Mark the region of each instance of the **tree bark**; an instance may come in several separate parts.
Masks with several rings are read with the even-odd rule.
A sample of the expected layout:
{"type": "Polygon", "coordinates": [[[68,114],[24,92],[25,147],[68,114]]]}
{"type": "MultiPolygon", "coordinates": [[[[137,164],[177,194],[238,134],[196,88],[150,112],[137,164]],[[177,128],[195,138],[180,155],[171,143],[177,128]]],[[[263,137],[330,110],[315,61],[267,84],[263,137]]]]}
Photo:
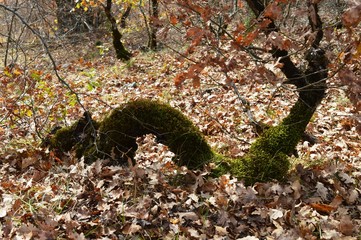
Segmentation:
{"type": "Polygon", "coordinates": [[[129,5],[126,9],[124,13],[122,14],[120,24],[120,28],[126,28],[126,20],[129,16],[132,8],[132,5],[129,5]]]}
{"type": "MultiPolygon", "coordinates": [[[[308,62],[307,70],[304,72],[295,66],[286,50],[281,50],[273,46],[273,58],[280,58],[280,62],[283,63],[282,71],[287,79],[284,83],[296,85],[299,96],[297,101],[286,118],[279,125],[271,127],[264,132],[251,146],[249,153],[243,158],[230,163],[230,171],[237,176],[244,178],[246,184],[252,184],[258,181],[266,181],[272,179],[282,179],[288,171],[290,164],[287,157],[293,151],[300,140],[311,118],[317,107],[325,96],[327,72],[327,66],[328,62],[324,51],[318,47],[322,37],[322,23],[317,12],[317,4],[309,3],[309,7],[317,15],[316,22],[312,22],[310,17],[310,24],[313,31],[317,33],[317,37],[313,43],[311,48],[306,53],[305,58],[308,62]]],[[[258,18],[265,8],[261,1],[257,0],[246,0],[250,7],[258,18]]],[[[271,21],[266,30],[266,34],[278,30],[272,19],[268,19],[271,21]]]]}
{"type": "Polygon", "coordinates": [[[157,48],[157,38],[156,36],[158,28],[158,23],[157,23],[159,15],[158,2],[158,0],[150,0],[150,4],[149,9],[150,7],[149,16],[150,14],[149,27],[150,32],[149,36],[148,45],[149,49],[153,50],[154,52],[157,48]]]}
{"type": "Polygon", "coordinates": [[[127,51],[121,40],[122,39],[122,35],[119,30],[117,26],[116,20],[111,11],[112,4],[112,0],[107,0],[107,4],[103,6],[107,17],[111,24],[111,28],[113,39],[113,46],[116,52],[116,57],[119,59],[124,60],[126,61],[130,59],[132,55],[131,53],[127,51]]]}

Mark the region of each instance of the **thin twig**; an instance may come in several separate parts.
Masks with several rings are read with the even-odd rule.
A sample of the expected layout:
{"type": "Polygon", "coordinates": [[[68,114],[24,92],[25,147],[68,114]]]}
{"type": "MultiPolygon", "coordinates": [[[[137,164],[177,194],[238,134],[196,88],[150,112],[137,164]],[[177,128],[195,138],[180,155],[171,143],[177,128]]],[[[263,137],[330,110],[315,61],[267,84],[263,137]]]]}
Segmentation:
{"type": "Polygon", "coordinates": [[[86,111],[85,107],[82,103],[77,92],[74,91],[71,87],[59,74],[57,70],[57,66],[55,61],[44,38],[23,19],[16,11],[16,10],[10,8],[0,3],[0,7],[10,12],[16,16],[35,36],[37,36],[40,41],[45,49],[45,51],[49,58],[56,76],[62,85],[64,85],[66,89],[68,89],[71,93],[75,95],[77,101],[83,110],[86,111]]]}

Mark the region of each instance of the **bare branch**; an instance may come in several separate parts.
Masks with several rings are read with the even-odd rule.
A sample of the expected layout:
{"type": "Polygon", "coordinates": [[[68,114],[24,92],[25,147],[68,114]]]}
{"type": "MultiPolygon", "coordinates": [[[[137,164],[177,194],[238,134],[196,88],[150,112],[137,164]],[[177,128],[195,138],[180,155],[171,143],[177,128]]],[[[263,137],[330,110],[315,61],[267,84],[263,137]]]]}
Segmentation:
{"type": "Polygon", "coordinates": [[[79,96],[77,92],[74,91],[71,87],[59,74],[57,70],[57,66],[55,61],[44,38],[33,28],[16,12],[16,10],[10,8],[0,3],[0,7],[10,12],[18,18],[35,36],[39,39],[45,50],[45,51],[49,58],[51,62],[54,71],[57,78],[63,86],[76,96],[76,99],[79,104],[84,111],[86,111],[86,109],[82,103],[79,96]]]}

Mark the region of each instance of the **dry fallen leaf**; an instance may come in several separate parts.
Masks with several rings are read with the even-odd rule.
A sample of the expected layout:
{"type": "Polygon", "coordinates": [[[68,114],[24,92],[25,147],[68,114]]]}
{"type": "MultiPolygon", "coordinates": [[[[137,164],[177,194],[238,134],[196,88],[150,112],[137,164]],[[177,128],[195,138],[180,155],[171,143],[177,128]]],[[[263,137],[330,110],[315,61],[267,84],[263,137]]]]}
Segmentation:
{"type": "Polygon", "coordinates": [[[347,216],[342,216],[341,220],[340,221],[339,228],[338,228],[340,232],[347,236],[351,236],[354,231],[355,227],[356,227],[349,216],[345,215],[347,216]]]}
{"type": "Polygon", "coordinates": [[[127,224],[123,227],[122,232],[124,234],[131,235],[137,232],[142,229],[142,227],[136,224],[132,223],[129,223],[127,224]]]}
{"type": "Polygon", "coordinates": [[[311,203],[310,206],[318,212],[324,214],[329,214],[336,209],[336,208],[330,205],[325,204],[311,203]]]}

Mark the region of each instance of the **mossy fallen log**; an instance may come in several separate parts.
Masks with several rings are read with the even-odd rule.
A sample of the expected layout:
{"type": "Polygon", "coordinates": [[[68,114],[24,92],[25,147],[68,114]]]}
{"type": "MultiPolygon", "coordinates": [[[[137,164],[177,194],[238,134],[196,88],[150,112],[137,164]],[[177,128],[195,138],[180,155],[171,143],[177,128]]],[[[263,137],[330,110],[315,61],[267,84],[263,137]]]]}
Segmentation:
{"type": "Polygon", "coordinates": [[[107,158],[115,160],[120,164],[127,164],[129,159],[134,159],[137,148],[136,138],[149,134],[154,134],[158,142],[165,144],[175,155],[174,161],[179,165],[184,165],[191,169],[202,168],[205,164],[213,159],[214,155],[212,150],[197,127],[184,115],[179,111],[166,104],[154,101],[146,100],[139,100],[127,103],[115,109],[106,117],[98,123],[86,117],[84,117],[71,126],[66,128],[61,129],[55,133],[49,142],[51,147],[59,149],[63,151],[75,150],[79,158],[84,156],[86,162],[90,163],[99,158],[103,159],[107,158]]]}

